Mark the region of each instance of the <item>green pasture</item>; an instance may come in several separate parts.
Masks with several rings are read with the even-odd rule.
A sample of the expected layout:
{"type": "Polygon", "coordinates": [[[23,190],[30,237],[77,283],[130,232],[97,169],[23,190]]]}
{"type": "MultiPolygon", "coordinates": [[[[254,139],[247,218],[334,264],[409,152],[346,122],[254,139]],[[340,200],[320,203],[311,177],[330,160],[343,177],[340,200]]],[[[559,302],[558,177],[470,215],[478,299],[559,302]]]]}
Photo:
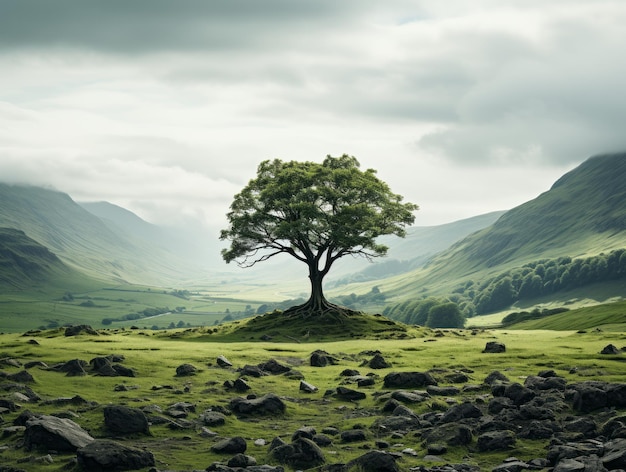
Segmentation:
{"type": "MultiPolygon", "coordinates": [[[[329,462],[345,462],[362,454],[377,438],[377,433],[370,428],[382,403],[382,377],[391,371],[431,371],[436,377],[452,370],[468,372],[471,384],[480,385],[489,373],[498,369],[513,381],[523,382],[525,377],[546,369],[553,369],[571,382],[590,380],[622,382],[626,375],[626,366],[622,355],[610,356],[598,354],[610,342],[620,347],[626,344],[626,333],[558,331],[486,330],[430,330],[409,328],[404,339],[364,339],[329,342],[252,342],[235,339],[229,324],[221,327],[163,331],[118,329],[102,330],[98,336],[83,335],[65,338],[62,328],[24,335],[6,334],[0,336],[0,358],[9,357],[24,362],[40,359],[49,365],[78,358],[88,361],[94,357],[116,354],[125,356],[124,365],[136,370],[136,377],[67,377],[62,373],[36,368],[29,370],[36,380],[32,387],[44,400],[78,395],[96,407],[22,404],[22,409],[52,414],[65,410],[72,412],[74,420],[96,437],[104,437],[102,405],[121,404],[133,407],[155,405],[164,410],[170,405],[182,401],[194,403],[197,415],[207,409],[226,406],[229,400],[240,394],[224,389],[224,382],[238,378],[237,368],[274,359],[299,371],[304,379],[320,389],[314,394],[299,391],[299,379],[273,375],[247,379],[253,394],[275,393],[285,399],[287,410],[284,416],[246,420],[228,416],[225,425],[212,428],[221,437],[243,436],[249,444],[247,452],[262,463],[271,462],[266,446],[254,446],[253,441],[260,438],[270,442],[276,435],[289,442],[292,432],[304,425],[312,425],[318,430],[332,425],[343,431],[355,427],[365,428],[368,438],[363,444],[335,443],[324,451],[329,462]],[[347,402],[325,396],[326,391],[342,384],[341,372],[347,368],[359,370],[362,375],[372,375],[378,379],[376,386],[359,389],[367,394],[365,401],[347,402]],[[339,360],[338,364],[320,368],[309,366],[310,353],[321,348],[339,360]],[[392,365],[391,369],[373,370],[363,365],[378,350],[392,365]],[[199,369],[194,377],[176,377],[176,366],[189,362],[199,369]],[[485,354],[481,351],[489,340],[506,344],[506,353],[485,354]],[[218,368],[216,358],[225,355],[234,364],[232,369],[218,368]]],[[[127,444],[137,443],[153,452],[159,469],[186,470],[203,469],[213,462],[225,459],[210,452],[210,447],[215,439],[202,437],[192,430],[173,430],[163,425],[151,426],[151,437],[128,437],[127,444]]],[[[543,441],[519,441],[514,450],[487,454],[476,454],[463,447],[450,448],[444,459],[450,463],[467,462],[488,470],[511,455],[526,460],[546,455],[543,441]]],[[[391,450],[397,452],[408,447],[417,450],[417,457],[404,456],[400,463],[403,470],[425,464],[422,459],[426,453],[418,437],[408,435],[395,443],[391,450]]],[[[27,453],[15,445],[20,438],[9,438],[2,441],[9,446],[0,457],[8,465],[16,466],[27,453]]],[[[60,455],[52,465],[29,463],[29,471],[57,471],[72,455],[60,455]]],[[[434,408],[447,408],[443,402],[434,400],[411,406],[418,414],[434,408]]],[[[20,412],[14,412],[3,417],[8,423],[20,412]]],[[[12,366],[2,366],[8,374],[18,370],[12,366]]],[[[462,393],[455,401],[464,401],[462,393]]]]}

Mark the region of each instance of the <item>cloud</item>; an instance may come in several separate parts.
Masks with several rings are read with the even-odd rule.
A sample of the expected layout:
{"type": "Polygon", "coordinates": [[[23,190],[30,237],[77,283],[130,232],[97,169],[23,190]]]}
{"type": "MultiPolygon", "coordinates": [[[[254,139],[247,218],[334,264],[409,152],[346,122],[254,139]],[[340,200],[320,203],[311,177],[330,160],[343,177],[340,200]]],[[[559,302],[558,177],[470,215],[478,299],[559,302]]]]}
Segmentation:
{"type": "Polygon", "coordinates": [[[390,183],[393,190],[423,206],[418,219],[433,213],[468,216],[524,201],[546,189],[561,173],[594,154],[626,148],[622,124],[626,119],[625,62],[620,58],[626,46],[626,3],[615,0],[528,1],[515,3],[496,1],[321,1],[313,2],[237,0],[221,2],[152,0],[148,1],[7,0],[0,3],[0,170],[3,180],[49,183],[79,199],[107,200],[136,209],[146,218],[170,220],[177,214],[196,214],[207,220],[222,218],[234,193],[253,176],[259,161],[270,158],[320,160],[326,155],[352,154],[390,183]],[[516,182],[522,176],[532,180],[532,185],[516,182]]]}

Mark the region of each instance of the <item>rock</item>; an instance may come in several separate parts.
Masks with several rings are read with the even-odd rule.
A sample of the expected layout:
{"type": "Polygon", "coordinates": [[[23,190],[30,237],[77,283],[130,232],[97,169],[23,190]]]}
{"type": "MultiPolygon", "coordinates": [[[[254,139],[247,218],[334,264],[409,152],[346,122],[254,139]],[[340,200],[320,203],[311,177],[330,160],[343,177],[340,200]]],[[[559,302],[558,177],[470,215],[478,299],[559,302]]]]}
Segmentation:
{"type": "Polygon", "coordinates": [[[311,426],[303,426],[299,428],[292,434],[291,440],[293,441],[299,438],[304,438],[311,439],[315,436],[316,432],[315,428],[311,426]]]}
{"type": "Polygon", "coordinates": [[[483,433],[478,437],[477,442],[478,450],[482,452],[505,450],[513,448],[516,441],[516,437],[514,433],[508,430],[504,430],[502,431],[494,431],[483,433]]]}
{"type": "Polygon", "coordinates": [[[123,435],[128,434],[140,433],[150,435],[148,420],[144,412],[138,409],[115,405],[103,407],[105,429],[114,434],[119,434],[123,435]]]}
{"type": "Polygon", "coordinates": [[[86,470],[95,472],[136,470],[155,466],[155,459],[151,452],[133,447],[126,446],[111,440],[102,439],[98,439],[77,450],[77,461],[82,470],[86,470]]]}
{"type": "Polygon", "coordinates": [[[425,392],[415,392],[399,390],[392,392],[391,397],[394,400],[404,403],[420,403],[428,399],[429,395],[425,392]]]}
{"type": "Polygon", "coordinates": [[[249,377],[259,378],[267,374],[258,366],[254,365],[246,365],[238,370],[240,378],[244,376],[249,377]]]}
{"type": "Polygon", "coordinates": [[[338,375],[345,377],[352,377],[359,376],[360,374],[358,370],[352,369],[345,369],[338,375]]]}
{"type": "Polygon", "coordinates": [[[233,367],[233,364],[223,355],[221,355],[217,357],[216,361],[219,367],[224,368],[228,368],[233,367]]]}
{"type": "Polygon", "coordinates": [[[328,436],[324,434],[316,434],[311,438],[314,443],[321,447],[326,447],[331,446],[333,442],[331,438],[328,436]]]}
{"type": "Polygon", "coordinates": [[[383,435],[395,431],[404,431],[420,428],[420,423],[419,419],[413,416],[390,416],[388,417],[382,417],[375,420],[371,427],[372,430],[378,435],[383,435]]]}
{"type": "Polygon", "coordinates": [[[503,353],[507,350],[504,344],[499,342],[491,341],[492,342],[487,342],[485,347],[483,351],[481,352],[486,353],[503,353]]]}
{"type": "Polygon", "coordinates": [[[197,368],[191,364],[187,363],[181,365],[176,368],[176,376],[180,377],[185,376],[191,376],[196,374],[197,372],[197,368]]]}
{"type": "Polygon", "coordinates": [[[65,336],[75,336],[81,334],[98,335],[97,331],[93,329],[90,325],[78,325],[74,326],[70,326],[65,329],[65,336]]]}
{"type": "Polygon", "coordinates": [[[355,390],[340,386],[336,388],[335,392],[335,396],[342,400],[349,401],[357,401],[362,400],[366,398],[366,394],[355,390]]]}
{"type": "Polygon", "coordinates": [[[198,419],[203,425],[208,426],[223,426],[226,422],[226,416],[222,413],[210,410],[206,410],[206,411],[202,413],[198,419]]]}
{"type": "Polygon", "coordinates": [[[68,361],[63,364],[51,367],[52,369],[58,371],[66,373],[66,376],[83,376],[87,375],[86,368],[88,367],[88,363],[86,361],[79,359],[74,359],[69,361],[68,361]]]}
{"type": "Polygon", "coordinates": [[[366,440],[366,434],[364,430],[358,429],[354,429],[352,430],[348,430],[341,433],[340,436],[342,442],[346,443],[364,441],[366,440]]]}
{"type": "Polygon", "coordinates": [[[22,370],[22,371],[12,374],[7,375],[6,379],[10,381],[21,383],[34,383],[35,381],[34,377],[27,371],[26,370],[22,370]]]}
{"type": "Polygon", "coordinates": [[[620,354],[621,351],[615,346],[612,344],[610,344],[606,346],[600,351],[600,354],[607,355],[615,355],[620,354]]]}
{"type": "Polygon", "coordinates": [[[291,370],[290,366],[286,366],[273,359],[271,359],[266,362],[258,365],[258,366],[262,371],[267,372],[274,375],[278,375],[283,374],[291,370]]]}
{"type": "Polygon", "coordinates": [[[26,429],[24,435],[24,445],[27,450],[36,449],[61,451],[64,452],[73,452],[80,448],[85,446],[94,441],[94,438],[77,424],[69,419],[60,418],[53,416],[43,415],[38,417],[33,417],[26,422],[26,429]]]}
{"type": "Polygon", "coordinates": [[[279,397],[272,393],[268,393],[259,398],[245,399],[240,397],[232,399],[229,404],[230,410],[241,415],[274,415],[283,414],[286,409],[286,405],[279,397]]]}
{"type": "Polygon", "coordinates": [[[363,455],[358,457],[347,464],[348,469],[351,469],[355,467],[362,472],[378,472],[382,471],[391,472],[400,472],[400,468],[396,463],[396,457],[388,453],[381,451],[370,451],[363,455]]]}
{"type": "Polygon", "coordinates": [[[234,381],[233,385],[233,389],[238,392],[242,393],[247,391],[251,389],[250,385],[243,379],[239,378],[234,381]]]}
{"type": "Polygon", "coordinates": [[[367,365],[372,369],[381,369],[390,368],[391,364],[387,362],[381,354],[378,353],[374,355],[374,356],[368,363],[367,365]]]}
{"type": "Polygon", "coordinates": [[[304,392],[307,393],[313,393],[318,391],[318,388],[307,382],[303,380],[301,380],[299,388],[299,390],[304,392]]]}
{"type": "Polygon", "coordinates": [[[618,440],[610,441],[605,444],[606,451],[605,454],[602,458],[602,462],[605,467],[610,470],[615,470],[617,469],[626,470],[626,439],[616,439],[618,440]]]}
{"type": "Polygon", "coordinates": [[[442,424],[456,422],[466,418],[478,418],[484,415],[482,412],[476,405],[466,402],[461,404],[453,406],[444,414],[439,423],[442,424]]]}
{"type": "Polygon", "coordinates": [[[472,431],[468,426],[457,423],[440,424],[436,427],[424,432],[422,439],[426,445],[435,444],[446,444],[450,446],[459,446],[469,444],[472,440],[472,431]]]}
{"type": "Polygon", "coordinates": [[[432,396],[455,396],[459,394],[461,390],[457,387],[451,386],[442,387],[436,386],[429,386],[425,389],[427,393],[432,396]]]}
{"type": "Polygon", "coordinates": [[[240,437],[233,437],[224,439],[211,446],[211,451],[216,453],[223,454],[235,454],[244,453],[247,448],[247,444],[244,438],[240,437]]]}
{"type": "Polygon", "coordinates": [[[524,462],[518,460],[513,458],[515,460],[507,460],[501,464],[493,468],[491,472],[520,472],[524,470],[527,470],[531,468],[528,463],[524,462]]]}
{"type": "Polygon", "coordinates": [[[509,381],[508,377],[505,375],[498,371],[493,371],[485,378],[484,383],[484,384],[489,385],[493,385],[499,383],[508,383],[509,381]]]}
{"type": "Polygon", "coordinates": [[[505,387],[503,396],[512,400],[514,404],[518,406],[526,403],[530,401],[535,397],[535,393],[529,388],[525,387],[518,383],[513,383],[505,387]]]}
{"type": "Polygon", "coordinates": [[[304,438],[300,438],[289,444],[281,445],[271,450],[271,455],[279,462],[290,466],[295,469],[310,469],[321,465],[325,463],[325,458],[321,449],[311,440],[304,438]]]}
{"type": "Polygon", "coordinates": [[[316,350],[311,354],[310,359],[310,365],[313,367],[324,367],[328,365],[333,365],[337,364],[337,360],[325,351],[320,350],[316,350]]]}
{"type": "Polygon", "coordinates": [[[575,392],[573,402],[573,408],[579,412],[586,413],[606,407],[608,403],[607,392],[599,388],[592,384],[579,384],[575,386],[575,392]]]}
{"type": "Polygon", "coordinates": [[[370,377],[361,378],[357,380],[357,386],[361,388],[362,387],[372,386],[376,384],[374,377],[372,376],[368,376],[370,377]]]}
{"type": "Polygon", "coordinates": [[[251,456],[240,453],[238,453],[230,459],[227,463],[227,467],[240,468],[246,468],[250,466],[256,466],[257,462],[255,458],[251,456]]]}
{"type": "Polygon", "coordinates": [[[430,385],[437,385],[437,382],[431,374],[423,372],[394,372],[387,374],[384,378],[384,388],[421,388],[430,385]]]}

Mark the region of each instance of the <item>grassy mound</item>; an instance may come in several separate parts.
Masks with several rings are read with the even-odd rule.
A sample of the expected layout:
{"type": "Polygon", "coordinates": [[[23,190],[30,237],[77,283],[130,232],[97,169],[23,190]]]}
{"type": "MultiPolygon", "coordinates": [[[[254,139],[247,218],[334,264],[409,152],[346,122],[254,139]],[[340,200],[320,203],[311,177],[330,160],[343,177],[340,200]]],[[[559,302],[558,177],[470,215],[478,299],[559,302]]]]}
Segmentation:
{"type": "Polygon", "coordinates": [[[300,342],[337,341],[355,339],[401,339],[419,336],[416,329],[408,327],[377,314],[372,315],[354,311],[344,310],[340,312],[327,312],[319,315],[304,317],[300,315],[288,312],[276,311],[238,322],[231,323],[215,334],[215,338],[225,338],[242,341],[253,340],[271,340],[275,342],[300,342]]]}

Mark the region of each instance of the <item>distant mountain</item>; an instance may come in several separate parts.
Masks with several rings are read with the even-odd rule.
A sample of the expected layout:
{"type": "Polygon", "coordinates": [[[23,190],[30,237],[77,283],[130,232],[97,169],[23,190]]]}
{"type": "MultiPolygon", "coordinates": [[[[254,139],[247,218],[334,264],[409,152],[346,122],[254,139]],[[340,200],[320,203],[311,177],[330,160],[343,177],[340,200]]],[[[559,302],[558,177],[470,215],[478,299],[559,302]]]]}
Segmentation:
{"type": "Polygon", "coordinates": [[[58,257],[43,246],[27,236],[24,232],[11,228],[0,228],[0,287],[7,289],[15,289],[20,290],[43,282],[52,277],[67,276],[72,271],[58,257]]]}
{"type": "Polygon", "coordinates": [[[76,203],[66,193],[35,187],[0,184],[0,227],[14,228],[22,231],[28,236],[58,256],[64,263],[93,277],[114,281],[153,284],[181,283],[195,277],[203,270],[200,265],[181,259],[165,248],[139,235],[117,229],[109,222],[105,222],[76,203]]]}
{"type": "Polygon", "coordinates": [[[506,212],[492,225],[461,240],[433,258],[425,269],[406,274],[387,282],[399,297],[415,293],[415,287],[440,287],[441,291],[463,280],[488,274],[493,276],[509,268],[546,258],[591,256],[626,247],[626,153],[593,156],[582,164],[562,177],[546,192],[534,199],[506,212]]]}
{"type": "Polygon", "coordinates": [[[351,259],[337,271],[329,273],[329,287],[335,287],[354,282],[380,279],[413,270],[422,266],[438,253],[448,248],[456,242],[473,233],[493,224],[506,211],[497,211],[445,224],[434,226],[414,227],[408,228],[406,238],[391,237],[391,236],[380,238],[381,242],[389,247],[388,256],[369,262],[361,258],[357,259],[351,259]],[[336,274],[340,274],[339,279],[336,274]]]}

